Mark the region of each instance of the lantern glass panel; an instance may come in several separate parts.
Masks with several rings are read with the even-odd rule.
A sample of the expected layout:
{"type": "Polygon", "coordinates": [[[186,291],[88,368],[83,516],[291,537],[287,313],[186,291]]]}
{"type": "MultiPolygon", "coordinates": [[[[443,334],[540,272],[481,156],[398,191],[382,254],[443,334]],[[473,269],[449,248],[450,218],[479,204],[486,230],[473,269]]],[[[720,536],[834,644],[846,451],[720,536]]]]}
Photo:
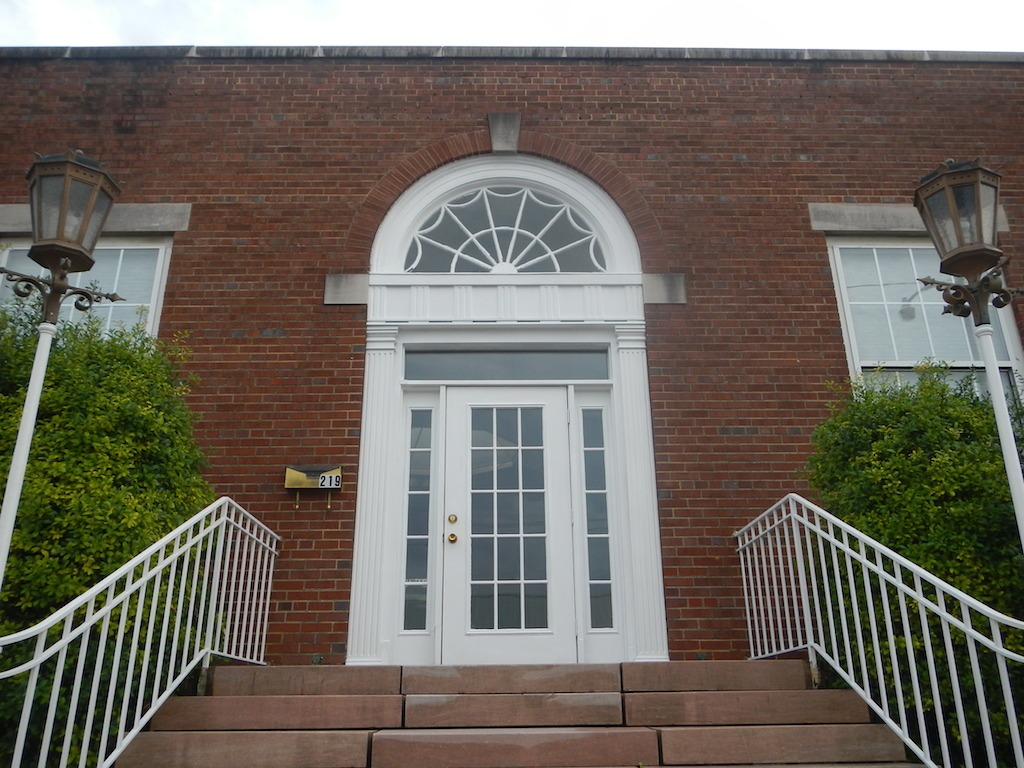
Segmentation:
{"type": "Polygon", "coordinates": [[[88,228],[85,234],[82,245],[88,251],[92,251],[98,239],[113,202],[112,198],[101,188],[98,194],[92,213],[88,223],[88,228]]]}
{"type": "Polygon", "coordinates": [[[63,176],[43,176],[38,179],[39,193],[36,201],[38,209],[39,225],[39,240],[53,240],[57,238],[58,234],[57,230],[60,214],[63,195],[63,176]]]}
{"type": "Polygon", "coordinates": [[[978,219],[977,198],[974,184],[961,184],[953,186],[952,190],[960,222],[962,241],[959,245],[979,244],[981,241],[980,223],[978,219]]]}
{"type": "Polygon", "coordinates": [[[81,230],[84,219],[87,213],[88,206],[93,190],[93,186],[78,179],[71,179],[70,191],[68,201],[68,209],[66,213],[64,231],[62,239],[75,243],[80,243],[83,234],[81,230]]]}
{"type": "Polygon", "coordinates": [[[996,244],[997,196],[997,187],[987,184],[980,184],[981,196],[982,234],[985,242],[994,246],[996,244]]]}
{"type": "Polygon", "coordinates": [[[948,204],[945,188],[941,188],[926,199],[926,205],[935,225],[935,233],[940,237],[943,252],[940,256],[950,251],[957,246],[956,226],[948,204]]]}

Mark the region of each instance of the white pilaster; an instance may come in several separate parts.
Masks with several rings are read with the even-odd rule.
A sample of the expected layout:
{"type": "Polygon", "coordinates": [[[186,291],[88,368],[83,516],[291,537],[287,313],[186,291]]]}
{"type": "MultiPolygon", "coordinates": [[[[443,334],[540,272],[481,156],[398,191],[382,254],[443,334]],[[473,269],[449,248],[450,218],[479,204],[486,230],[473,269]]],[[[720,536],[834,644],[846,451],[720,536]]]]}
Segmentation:
{"type": "Polygon", "coordinates": [[[645,323],[637,321],[615,325],[618,372],[618,384],[615,397],[620,431],[623,438],[628,506],[624,529],[630,552],[630,620],[626,627],[627,658],[638,661],[668,660],[668,650],[653,443],[653,435],[646,350],[645,323]]]}
{"type": "Polygon", "coordinates": [[[401,453],[394,455],[394,446],[401,446],[400,408],[395,407],[401,400],[397,355],[398,327],[393,325],[368,325],[367,333],[361,438],[357,493],[352,580],[347,651],[347,664],[387,664],[384,625],[389,618],[381,609],[381,597],[387,594],[390,580],[384,571],[390,559],[386,550],[386,535],[388,531],[388,510],[395,508],[391,498],[395,492],[394,468],[401,465],[401,453]]]}

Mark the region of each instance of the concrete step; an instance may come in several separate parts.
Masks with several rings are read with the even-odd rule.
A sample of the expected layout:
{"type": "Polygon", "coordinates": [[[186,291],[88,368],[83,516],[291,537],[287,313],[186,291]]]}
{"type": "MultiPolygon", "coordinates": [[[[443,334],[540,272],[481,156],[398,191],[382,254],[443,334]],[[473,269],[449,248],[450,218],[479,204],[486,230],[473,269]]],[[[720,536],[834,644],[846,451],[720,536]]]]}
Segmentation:
{"type": "Polygon", "coordinates": [[[528,728],[423,730],[379,731],[372,739],[372,768],[509,768],[556,768],[562,766],[592,767],[659,765],[658,734],[653,729],[620,727],[616,728],[528,728]]]}
{"type": "Polygon", "coordinates": [[[902,743],[886,726],[875,724],[831,724],[827,725],[737,726],[661,728],[662,764],[676,766],[796,764],[905,762],[906,754],[902,743]]]}
{"type": "Polygon", "coordinates": [[[622,689],[619,664],[597,665],[517,665],[407,667],[402,670],[402,691],[406,694],[477,694],[618,692],[622,689]]]}
{"type": "Polygon", "coordinates": [[[169,699],[155,716],[150,726],[153,731],[200,731],[370,729],[403,727],[403,697],[399,695],[321,695],[317,696],[238,696],[182,697],[169,699]]]}
{"type": "Polygon", "coordinates": [[[570,726],[623,725],[621,695],[614,692],[593,693],[495,694],[415,694],[406,696],[405,726],[411,728],[488,727],[511,726],[570,726]]]}
{"type": "Polygon", "coordinates": [[[809,690],[807,663],[795,660],[767,662],[671,662],[594,665],[506,665],[479,667],[218,667],[212,670],[211,696],[171,698],[116,764],[118,768],[436,768],[622,768],[645,766],[757,768],[784,765],[808,768],[908,768],[903,745],[886,727],[871,723],[867,706],[849,691],[809,690]]]}
{"type": "Polygon", "coordinates": [[[376,695],[397,694],[401,692],[402,668],[397,666],[291,666],[269,667],[239,666],[217,666],[210,670],[210,691],[212,695],[238,696],[251,695],[376,695]]]}
{"type": "Polygon", "coordinates": [[[822,723],[866,723],[870,721],[870,711],[861,698],[851,691],[831,690],[782,690],[778,691],[710,691],[629,693],[624,695],[625,723],[633,726],[783,724],[822,723]]]}
{"type": "Polygon", "coordinates": [[[332,768],[365,768],[369,763],[370,731],[356,731],[178,732],[145,732],[136,737],[116,762],[116,768],[332,768]]]}
{"type": "Polygon", "coordinates": [[[764,690],[800,690],[809,688],[809,669],[807,663],[801,660],[782,660],[778,661],[711,661],[689,662],[638,662],[622,664],[622,690],[630,692],[669,691],[764,690]]]}

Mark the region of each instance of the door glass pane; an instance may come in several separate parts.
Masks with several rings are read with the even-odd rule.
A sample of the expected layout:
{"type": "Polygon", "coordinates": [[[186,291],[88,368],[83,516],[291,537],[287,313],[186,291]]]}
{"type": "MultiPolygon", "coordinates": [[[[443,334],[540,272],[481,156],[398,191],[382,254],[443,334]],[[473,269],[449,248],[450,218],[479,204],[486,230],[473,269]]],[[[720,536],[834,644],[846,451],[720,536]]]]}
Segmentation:
{"type": "Polygon", "coordinates": [[[426,629],[426,612],[429,544],[430,476],[432,445],[431,432],[433,412],[425,408],[410,411],[408,453],[409,468],[406,495],[406,549],[403,628],[407,631],[415,630],[422,631],[426,629]]]}
{"type": "Polygon", "coordinates": [[[529,537],[524,539],[524,576],[526,580],[543,581],[546,577],[546,543],[544,537],[529,537]]]}
{"type": "Polygon", "coordinates": [[[519,516],[519,492],[499,493],[497,497],[497,533],[502,534],[516,534],[520,533],[519,516]]]}
{"type": "Polygon", "coordinates": [[[471,584],[471,629],[494,629],[494,586],[491,582],[484,584],[471,584]]]}
{"type": "Polygon", "coordinates": [[[546,545],[544,451],[541,407],[471,407],[470,423],[473,427],[471,513],[471,618],[471,629],[523,630],[548,627],[547,604],[548,549],[546,545]]]}
{"type": "Polygon", "coordinates": [[[587,534],[598,535],[608,534],[608,525],[607,498],[605,493],[601,492],[587,492],[586,497],[587,521],[587,534]]]}
{"type": "Polygon", "coordinates": [[[612,606],[611,585],[604,583],[591,583],[590,588],[591,627],[596,628],[613,628],[612,615],[612,606]]]}
{"type": "Polygon", "coordinates": [[[497,586],[497,625],[498,629],[518,629],[522,628],[520,595],[521,585],[517,583],[505,583],[499,582],[497,586]]]}
{"type": "Polygon", "coordinates": [[[426,536],[428,532],[428,522],[429,496],[425,494],[410,494],[408,501],[408,510],[407,533],[412,536],[426,536]]]}
{"type": "Polygon", "coordinates": [[[605,629],[613,627],[610,534],[608,516],[608,497],[606,479],[606,460],[604,418],[604,410],[597,408],[584,408],[581,413],[584,461],[584,483],[586,495],[586,514],[587,548],[590,600],[590,625],[592,629],[605,629]]]}
{"type": "Polygon", "coordinates": [[[489,534],[494,532],[494,510],[493,506],[494,500],[493,495],[489,493],[473,493],[471,499],[471,534],[489,534]]]}
{"type": "Polygon", "coordinates": [[[519,441],[518,432],[519,432],[518,415],[517,409],[507,408],[501,408],[496,410],[496,433],[498,445],[518,445],[519,441]]]}
{"type": "Polygon", "coordinates": [[[478,538],[472,540],[471,555],[471,578],[475,581],[492,580],[494,576],[494,566],[493,543],[490,538],[478,538]]]}
{"type": "Polygon", "coordinates": [[[531,449],[522,451],[523,470],[522,483],[522,487],[526,489],[540,489],[544,487],[544,476],[543,453],[543,449],[531,449]]]}
{"type": "Polygon", "coordinates": [[[529,629],[547,628],[547,590],[545,584],[526,584],[524,588],[525,606],[525,627],[529,629]]]}
{"type": "Polygon", "coordinates": [[[423,630],[426,626],[426,584],[411,584],[406,586],[404,618],[404,629],[409,630],[414,629],[423,630]]]}
{"type": "Polygon", "coordinates": [[[545,532],[545,498],[543,492],[528,492],[523,494],[523,532],[526,534],[540,534],[545,532]]]}
{"type": "Polygon", "coordinates": [[[493,439],[493,410],[485,408],[476,408],[472,410],[472,438],[471,442],[474,447],[483,446],[491,446],[493,439]]]}
{"type": "Polygon", "coordinates": [[[494,487],[494,476],[493,455],[491,451],[487,450],[472,450],[472,490],[491,489],[494,487]]]}
{"type": "Polygon", "coordinates": [[[605,581],[610,580],[610,570],[608,544],[608,539],[605,537],[590,537],[588,540],[588,552],[591,578],[595,581],[605,581]]]}
{"type": "Polygon", "coordinates": [[[427,550],[428,540],[425,538],[410,538],[407,543],[407,555],[406,576],[408,581],[426,581],[427,575],[427,550]]]}
{"type": "Polygon", "coordinates": [[[542,409],[538,408],[526,408],[521,410],[522,428],[522,445],[527,446],[538,446],[542,445],[542,409]]]}
{"type": "Polygon", "coordinates": [[[520,537],[502,537],[497,539],[497,576],[500,581],[518,581],[520,577],[520,537]]]}
{"type": "Polygon", "coordinates": [[[515,489],[519,487],[519,454],[517,450],[498,450],[496,456],[496,474],[497,488],[502,489],[515,489]]]}

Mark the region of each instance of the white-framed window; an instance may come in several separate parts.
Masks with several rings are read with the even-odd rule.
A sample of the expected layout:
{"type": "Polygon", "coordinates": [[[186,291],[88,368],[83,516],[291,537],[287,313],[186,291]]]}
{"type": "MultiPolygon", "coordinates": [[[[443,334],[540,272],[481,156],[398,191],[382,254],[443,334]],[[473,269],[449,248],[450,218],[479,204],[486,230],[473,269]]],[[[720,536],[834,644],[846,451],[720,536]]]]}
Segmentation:
{"type": "MultiPolygon", "coordinates": [[[[945,304],[940,290],[920,283],[919,278],[951,279],[941,274],[937,252],[928,240],[915,238],[874,239],[844,237],[829,239],[829,248],[835,275],[851,372],[854,376],[908,379],[914,376],[914,368],[922,363],[932,362],[948,366],[954,375],[974,376],[982,388],[984,363],[973,333],[973,320],[944,313],[945,304]]],[[[997,359],[1008,382],[1024,369],[1019,337],[1010,310],[991,310],[997,359]]]]}
{"type": "MultiPolygon", "coordinates": [[[[95,263],[90,271],[68,275],[71,285],[119,295],[124,300],[116,302],[101,301],[95,304],[88,313],[98,318],[104,328],[127,327],[140,323],[153,335],[157,333],[172,240],[168,237],[101,239],[93,254],[95,263]]],[[[3,245],[0,254],[0,265],[13,271],[38,277],[47,277],[49,272],[27,257],[31,242],[18,239],[3,245]]],[[[77,322],[86,314],[74,307],[74,301],[68,300],[61,307],[59,322],[77,322]]],[[[14,300],[13,284],[4,278],[0,283],[0,302],[14,300]]]]}

